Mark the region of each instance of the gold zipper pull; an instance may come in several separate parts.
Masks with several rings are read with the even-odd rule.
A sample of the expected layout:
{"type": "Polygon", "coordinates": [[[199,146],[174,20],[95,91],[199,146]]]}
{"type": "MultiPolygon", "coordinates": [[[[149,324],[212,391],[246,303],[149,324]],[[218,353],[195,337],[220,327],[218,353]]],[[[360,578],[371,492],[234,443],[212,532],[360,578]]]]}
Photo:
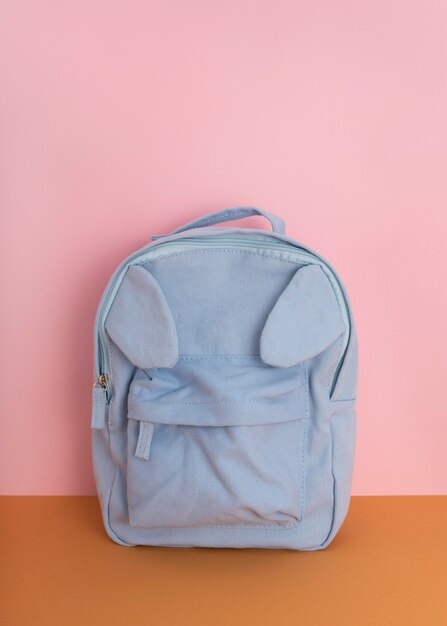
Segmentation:
{"type": "Polygon", "coordinates": [[[98,384],[102,387],[107,390],[108,386],[108,375],[103,373],[99,375],[96,385],[97,384],[98,384]]]}

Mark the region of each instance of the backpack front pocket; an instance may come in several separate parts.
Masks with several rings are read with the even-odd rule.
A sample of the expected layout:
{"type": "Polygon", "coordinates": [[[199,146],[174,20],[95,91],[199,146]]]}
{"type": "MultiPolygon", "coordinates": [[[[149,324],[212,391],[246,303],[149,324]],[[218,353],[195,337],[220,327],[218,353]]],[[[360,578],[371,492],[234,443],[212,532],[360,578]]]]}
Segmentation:
{"type": "Polygon", "coordinates": [[[173,369],[137,370],[129,391],[127,480],[129,521],[135,527],[257,526],[286,528],[297,524],[302,517],[305,435],[308,412],[308,394],[306,370],[303,365],[280,369],[265,365],[258,357],[181,357],[173,369]]]}

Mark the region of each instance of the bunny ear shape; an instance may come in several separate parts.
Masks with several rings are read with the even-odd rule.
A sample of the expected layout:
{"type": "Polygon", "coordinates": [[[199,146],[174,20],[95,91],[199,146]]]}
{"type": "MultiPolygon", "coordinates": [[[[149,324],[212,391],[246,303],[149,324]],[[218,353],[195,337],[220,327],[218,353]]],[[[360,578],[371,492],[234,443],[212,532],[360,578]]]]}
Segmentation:
{"type": "Polygon", "coordinates": [[[134,365],[140,368],[173,367],[178,359],[178,340],[173,317],[167,302],[157,282],[150,273],[140,266],[130,266],[127,271],[113,302],[105,323],[106,331],[117,346],[134,365]]]}
{"type": "Polygon", "coordinates": [[[345,326],[333,288],[323,270],[318,265],[307,265],[298,270],[286,288],[281,294],[269,315],[261,335],[260,344],[260,356],[265,363],[277,367],[289,367],[316,356],[324,350],[344,332],[345,326]]]}

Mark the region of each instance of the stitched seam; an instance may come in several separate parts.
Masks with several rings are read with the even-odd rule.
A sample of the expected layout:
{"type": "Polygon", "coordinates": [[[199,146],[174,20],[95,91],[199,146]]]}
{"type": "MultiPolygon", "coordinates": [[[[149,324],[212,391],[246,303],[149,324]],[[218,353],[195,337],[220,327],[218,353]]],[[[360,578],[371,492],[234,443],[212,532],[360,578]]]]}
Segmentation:
{"type": "MultiPolygon", "coordinates": [[[[179,360],[187,360],[185,361],[194,360],[198,360],[227,359],[231,360],[248,359],[259,359],[261,355],[236,355],[230,354],[228,355],[179,355],[179,360]]],[[[260,361],[259,365],[268,368],[272,366],[270,366],[260,361]]]]}
{"type": "MultiPolygon", "coordinates": [[[[110,368],[109,377],[109,382],[111,386],[114,378],[113,372],[114,368],[113,361],[113,353],[112,348],[111,341],[109,337],[107,337],[107,347],[109,358],[109,364],[110,368]]],[[[113,393],[108,406],[107,423],[108,427],[114,424],[114,410],[113,393]]]]}
{"type": "Polygon", "coordinates": [[[215,528],[238,529],[252,529],[275,530],[285,530],[293,528],[297,526],[300,522],[300,520],[296,520],[296,521],[285,524],[280,524],[280,522],[273,522],[270,524],[257,524],[255,523],[242,525],[240,524],[207,524],[198,526],[188,527],[181,526],[172,528],[192,528],[196,530],[200,530],[202,528],[215,528]]]}
{"type": "Polygon", "coordinates": [[[200,228],[209,225],[213,225],[224,222],[233,220],[233,218],[240,218],[256,216],[262,216],[270,221],[270,219],[265,213],[260,211],[256,213],[247,212],[245,211],[241,213],[239,210],[228,210],[223,214],[219,216],[215,216],[207,218],[200,219],[192,223],[195,225],[190,225],[187,230],[194,228],[200,228]]]}
{"type": "Polygon", "coordinates": [[[310,411],[309,388],[308,372],[306,366],[303,366],[303,370],[305,381],[305,397],[306,415],[304,425],[303,438],[301,452],[301,465],[300,488],[301,491],[300,496],[300,515],[302,520],[304,515],[305,497],[305,451],[307,439],[307,434],[310,411]]]}
{"type": "MultiPolygon", "coordinates": [[[[333,437],[332,416],[331,405],[330,390],[332,382],[337,367],[337,363],[331,372],[330,381],[326,388],[327,393],[326,406],[329,418],[330,441],[331,449],[331,473],[333,481],[332,494],[332,517],[329,531],[325,539],[320,545],[323,546],[327,542],[331,535],[334,527],[336,511],[336,502],[337,484],[334,469],[334,448],[333,437]]],[[[341,335],[338,340],[338,345],[340,349],[342,345],[343,336],[341,335]]]]}
{"type": "Polygon", "coordinates": [[[275,260],[280,262],[303,266],[308,265],[299,261],[294,261],[278,258],[277,254],[287,254],[287,252],[283,253],[279,253],[276,251],[271,251],[273,252],[268,254],[250,250],[243,250],[235,248],[205,248],[201,249],[197,249],[170,253],[156,259],[151,259],[139,267],[145,267],[157,261],[178,256],[182,256],[201,253],[234,253],[249,254],[257,256],[261,256],[275,260]]]}
{"type": "Polygon", "coordinates": [[[204,227],[208,225],[213,225],[227,221],[231,221],[232,218],[239,215],[238,213],[234,212],[232,213],[228,213],[218,218],[210,218],[201,220],[190,228],[199,228],[204,227]]]}
{"type": "Polygon", "coordinates": [[[331,371],[331,374],[329,378],[329,381],[326,387],[328,400],[328,408],[330,405],[330,391],[332,383],[339,361],[340,361],[343,344],[343,332],[339,337],[337,342],[339,350],[338,351],[337,361],[331,371]]]}
{"type": "Polygon", "coordinates": [[[107,523],[110,530],[116,537],[120,542],[126,546],[132,546],[136,545],[127,542],[121,538],[112,526],[110,519],[110,506],[112,498],[113,493],[113,489],[115,485],[116,479],[118,472],[118,468],[119,467],[115,466],[115,472],[112,481],[109,493],[107,504],[107,523]]]}
{"type": "Polygon", "coordinates": [[[240,422],[228,423],[209,423],[203,424],[202,422],[194,421],[189,422],[185,421],[179,422],[160,421],[157,417],[151,415],[150,421],[142,418],[141,415],[128,415],[128,421],[132,421],[138,423],[150,423],[159,426],[194,428],[249,428],[261,426],[273,426],[280,424],[303,420],[306,419],[306,415],[294,415],[293,417],[281,418],[280,420],[272,421],[272,418],[267,418],[268,422],[263,420],[250,423],[248,423],[244,420],[240,422]]]}
{"type": "Polygon", "coordinates": [[[170,401],[166,400],[164,401],[156,399],[151,401],[147,401],[148,403],[165,404],[192,405],[197,405],[225,403],[241,403],[264,402],[276,401],[282,398],[287,400],[300,397],[301,394],[297,393],[287,394],[287,396],[274,396],[270,398],[239,399],[222,399],[206,401],[188,401],[184,402],[178,401],[170,401]]]}

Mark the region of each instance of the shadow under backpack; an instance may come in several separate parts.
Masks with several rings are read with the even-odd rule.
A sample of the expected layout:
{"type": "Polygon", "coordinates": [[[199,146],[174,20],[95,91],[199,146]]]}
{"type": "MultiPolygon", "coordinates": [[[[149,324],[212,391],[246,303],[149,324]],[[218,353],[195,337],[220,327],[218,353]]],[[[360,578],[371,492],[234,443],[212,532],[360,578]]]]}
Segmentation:
{"type": "Polygon", "coordinates": [[[153,242],[126,258],[113,274],[105,290],[96,315],[92,427],[94,472],[105,528],[112,540],[123,545],[254,547],[314,550],[326,547],[340,528],[349,506],[355,439],[355,408],[357,365],[357,340],[348,298],[339,277],[324,258],[284,234],[283,219],[251,207],[238,207],[205,215],[166,235],[153,237],[153,242]],[[218,223],[241,218],[261,214],[271,222],[273,232],[250,228],[214,227],[218,223]]]}

